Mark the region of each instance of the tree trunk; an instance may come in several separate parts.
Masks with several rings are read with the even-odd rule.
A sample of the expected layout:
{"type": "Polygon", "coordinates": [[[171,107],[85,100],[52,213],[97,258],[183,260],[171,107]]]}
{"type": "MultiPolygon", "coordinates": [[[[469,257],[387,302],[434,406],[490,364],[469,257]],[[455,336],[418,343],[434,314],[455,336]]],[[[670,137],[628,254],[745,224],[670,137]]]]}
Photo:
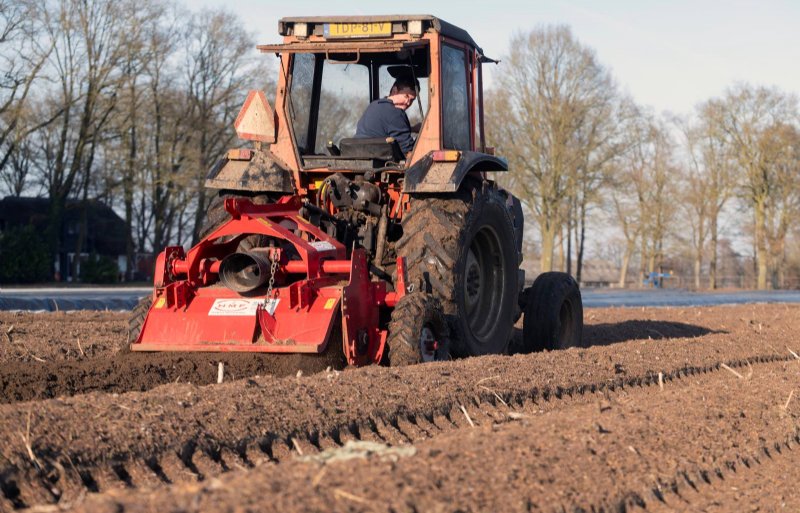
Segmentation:
{"type": "Polygon", "coordinates": [[[644,233],[641,236],[642,239],[641,244],[639,274],[638,286],[641,288],[644,288],[644,279],[646,274],[647,256],[648,252],[647,248],[647,244],[644,233]]]}
{"type": "Polygon", "coordinates": [[[573,216],[572,201],[570,201],[570,205],[568,209],[566,228],[567,247],[566,252],[566,264],[564,268],[566,273],[572,275],[572,234],[573,216]]]}
{"type": "Polygon", "coordinates": [[[84,250],[84,246],[88,230],[88,183],[85,183],[83,190],[82,199],[80,208],[81,210],[81,214],[78,237],[77,238],[75,248],[75,257],[72,266],[72,270],[73,281],[83,281],[82,272],[80,268],[81,256],[84,250]]]}
{"type": "Polygon", "coordinates": [[[576,272],[576,280],[580,285],[582,278],[582,271],[585,242],[586,207],[585,202],[581,204],[580,221],[580,233],[578,241],[576,272]]]}
{"type": "Polygon", "coordinates": [[[56,281],[60,281],[66,278],[65,274],[66,268],[61,265],[61,259],[62,237],[64,226],[64,215],[66,199],[63,195],[57,193],[53,194],[51,192],[48,224],[46,230],[46,235],[51,252],[52,272],[52,276],[56,281]]]}
{"type": "Polygon", "coordinates": [[[625,253],[624,254],[622,264],[620,271],[620,276],[618,284],[620,288],[625,288],[628,269],[629,265],[635,246],[635,240],[629,240],[626,245],[625,253]]]}
{"type": "Polygon", "coordinates": [[[75,259],[73,263],[72,272],[73,280],[82,280],[80,270],[80,258],[85,246],[88,233],[88,192],[95,151],[95,146],[92,142],[88,154],[86,168],[84,174],[82,188],[82,196],[81,215],[79,231],[75,249],[75,259]]]}
{"type": "MultiPolygon", "coordinates": [[[[132,75],[128,75],[129,95],[129,124],[130,122],[129,133],[127,167],[123,181],[123,186],[126,232],[126,257],[127,263],[125,277],[125,281],[131,281],[133,277],[133,263],[135,259],[135,245],[133,237],[133,218],[134,186],[137,154],[138,150],[137,146],[136,119],[136,86],[135,79],[132,75]]],[[[128,71],[130,72],[130,62],[128,71]]]]}
{"type": "Polygon", "coordinates": [[[699,290],[701,287],[701,280],[700,276],[702,264],[702,254],[698,251],[696,251],[694,262],[694,284],[695,290],[699,290]]]}
{"type": "Polygon", "coordinates": [[[546,222],[540,224],[542,243],[541,249],[540,268],[540,272],[549,272],[553,270],[553,263],[555,240],[555,226],[551,223],[546,222]]]}
{"type": "Polygon", "coordinates": [[[202,172],[198,180],[196,195],[197,197],[197,209],[195,213],[193,231],[191,239],[192,241],[192,246],[196,245],[199,241],[199,233],[205,221],[206,213],[206,191],[204,185],[204,179],[208,166],[209,159],[207,154],[209,150],[206,131],[210,129],[209,126],[210,120],[208,116],[200,115],[203,122],[202,132],[200,136],[199,152],[200,154],[199,165],[202,172]]]}
{"type": "Polygon", "coordinates": [[[718,214],[714,214],[710,220],[711,224],[710,228],[711,230],[711,254],[709,266],[709,289],[713,290],[717,288],[717,270],[718,248],[718,220],[717,218],[718,214]]]}
{"type": "Polygon", "coordinates": [[[768,260],[764,229],[764,225],[766,216],[764,202],[757,202],[755,206],[755,226],[754,233],[757,269],[757,290],[767,290],[768,260]]]}

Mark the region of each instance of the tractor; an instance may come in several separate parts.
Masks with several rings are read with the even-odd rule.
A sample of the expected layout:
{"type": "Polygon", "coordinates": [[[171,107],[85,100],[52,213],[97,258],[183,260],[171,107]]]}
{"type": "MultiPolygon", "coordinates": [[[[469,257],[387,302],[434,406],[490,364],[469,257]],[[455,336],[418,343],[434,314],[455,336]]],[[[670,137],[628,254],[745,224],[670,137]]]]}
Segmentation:
{"type": "Polygon", "coordinates": [[[580,344],[583,309],[578,284],[565,273],[544,273],[527,289],[522,269],[523,213],[520,201],[489,177],[508,170],[508,164],[485,143],[482,65],[493,62],[466,31],[433,16],[389,15],[385,16],[290,17],[278,21],[283,43],[257,46],[261,52],[278,56],[278,75],[273,107],[263,92],[251,90],[234,124],[243,147],[232,149],[209,170],[205,186],[215,191],[207,207],[206,222],[195,247],[169,246],[156,259],[153,294],[143,299],[130,316],[129,347],[131,351],[189,351],[323,354],[334,350],[350,365],[382,364],[399,365],[469,356],[559,348],[580,344]],[[408,109],[411,124],[420,124],[412,151],[403,153],[394,137],[354,137],[358,119],[371,102],[386,96],[398,76],[411,76],[418,85],[416,105],[408,109]],[[511,345],[514,325],[524,313],[522,339],[511,345]]]}

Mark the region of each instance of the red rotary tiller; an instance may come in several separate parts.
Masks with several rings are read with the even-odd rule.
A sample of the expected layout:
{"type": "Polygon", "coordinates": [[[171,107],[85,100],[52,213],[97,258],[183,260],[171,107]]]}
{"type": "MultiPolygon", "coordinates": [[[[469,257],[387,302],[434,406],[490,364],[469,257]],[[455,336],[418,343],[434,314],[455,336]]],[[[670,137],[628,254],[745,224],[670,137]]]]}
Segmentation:
{"type": "MultiPolygon", "coordinates": [[[[139,337],[130,347],[136,351],[234,351],[284,353],[320,353],[325,350],[340,313],[344,354],[351,366],[381,362],[388,331],[379,327],[380,309],[394,307],[405,292],[405,285],[398,286],[396,292],[388,292],[385,281],[371,281],[365,250],[355,248],[347,260],[345,246],[299,215],[302,205],[300,197],[288,196],[271,205],[256,205],[246,199],[226,199],[224,205],[231,218],[186,253],[179,247],[169,247],[157,258],[153,302],[139,337]],[[285,242],[244,253],[235,251],[242,239],[258,235],[285,242]],[[267,284],[264,296],[248,297],[250,293],[267,284]],[[304,276],[285,285],[288,277],[304,276]]],[[[398,281],[403,282],[404,269],[402,259],[397,263],[398,281]]]]}

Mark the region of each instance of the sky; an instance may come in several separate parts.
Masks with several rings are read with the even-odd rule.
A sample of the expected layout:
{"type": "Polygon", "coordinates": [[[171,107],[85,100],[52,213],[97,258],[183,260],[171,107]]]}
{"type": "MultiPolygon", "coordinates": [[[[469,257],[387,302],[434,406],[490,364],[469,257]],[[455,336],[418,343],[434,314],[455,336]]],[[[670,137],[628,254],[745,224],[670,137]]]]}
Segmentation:
{"type": "MultiPolygon", "coordinates": [[[[641,104],[652,107],[656,112],[689,113],[700,102],[724,94],[726,88],[738,81],[759,85],[776,86],[785,91],[800,94],[800,1],[778,0],[748,1],[673,0],[669,1],[627,0],[555,0],[431,1],[410,0],[388,2],[347,0],[329,1],[298,0],[291,2],[240,0],[194,0],[191,7],[225,8],[241,17],[245,29],[254,34],[258,43],[280,43],[277,27],[278,19],[285,16],[396,14],[432,14],[467,30],[488,56],[501,60],[508,53],[510,36],[516,32],[525,31],[544,25],[566,24],[583,44],[594,49],[600,62],[610,68],[619,86],[641,104]]],[[[487,84],[491,84],[491,75],[502,71],[504,63],[488,70],[487,84]]]]}

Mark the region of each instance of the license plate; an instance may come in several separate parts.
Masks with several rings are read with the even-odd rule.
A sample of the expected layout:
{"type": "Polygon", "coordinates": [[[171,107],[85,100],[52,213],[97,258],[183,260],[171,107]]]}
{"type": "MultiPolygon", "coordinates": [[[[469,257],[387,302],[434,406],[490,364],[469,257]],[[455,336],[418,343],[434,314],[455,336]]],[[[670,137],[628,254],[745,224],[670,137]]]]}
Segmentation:
{"type": "Polygon", "coordinates": [[[341,38],[364,37],[375,37],[390,36],[392,32],[391,29],[391,22],[371,22],[367,23],[330,23],[324,25],[324,33],[326,38],[341,38]]]}

